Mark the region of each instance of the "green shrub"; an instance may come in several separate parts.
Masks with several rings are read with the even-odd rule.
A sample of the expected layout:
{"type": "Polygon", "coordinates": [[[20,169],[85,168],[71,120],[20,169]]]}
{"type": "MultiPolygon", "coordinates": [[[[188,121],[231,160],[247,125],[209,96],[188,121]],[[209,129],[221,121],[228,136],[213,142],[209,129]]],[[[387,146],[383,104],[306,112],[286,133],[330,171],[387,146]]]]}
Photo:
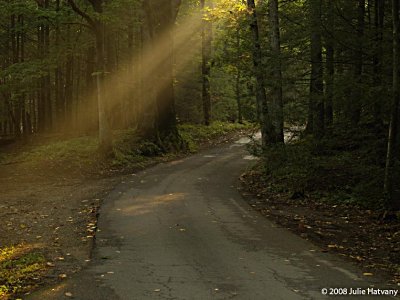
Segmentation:
{"type": "MultiPolygon", "coordinates": [[[[306,137],[299,141],[284,146],[269,146],[266,151],[262,152],[263,163],[260,167],[267,181],[266,185],[270,191],[305,194],[317,199],[334,203],[341,203],[354,204],[369,208],[383,208],[385,203],[382,194],[384,171],[384,161],[385,141],[384,137],[379,137],[373,129],[347,130],[339,126],[334,132],[317,144],[310,137],[306,137]]],[[[260,150],[256,146],[252,153],[261,154],[260,150]]]]}

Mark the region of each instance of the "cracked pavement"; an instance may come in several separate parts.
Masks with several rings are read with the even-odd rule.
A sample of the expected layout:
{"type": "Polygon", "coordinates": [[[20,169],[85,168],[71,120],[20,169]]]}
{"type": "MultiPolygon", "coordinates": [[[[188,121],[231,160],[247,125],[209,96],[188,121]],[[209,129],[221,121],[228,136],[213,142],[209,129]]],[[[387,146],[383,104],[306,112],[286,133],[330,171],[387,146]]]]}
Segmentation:
{"type": "MultiPolygon", "coordinates": [[[[237,178],[248,167],[258,161],[250,159],[244,145],[246,141],[241,140],[236,143],[209,150],[184,159],[159,165],[125,179],[106,199],[101,209],[95,248],[92,261],[86,269],[61,285],[38,293],[30,299],[63,299],[68,290],[74,299],[90,300],[129,299],[305,299],[327,299],[321,293],[321,288],[340,287],[367,287],[374,283],[378,288],[379,282],[367,282],[360,270],[335,256],[323,252],[317,247],[267,220],[246,204],[237,190],[237,178]]],[[[349,299],[353,296],[337,297],[334,299],[349,299]]]]}

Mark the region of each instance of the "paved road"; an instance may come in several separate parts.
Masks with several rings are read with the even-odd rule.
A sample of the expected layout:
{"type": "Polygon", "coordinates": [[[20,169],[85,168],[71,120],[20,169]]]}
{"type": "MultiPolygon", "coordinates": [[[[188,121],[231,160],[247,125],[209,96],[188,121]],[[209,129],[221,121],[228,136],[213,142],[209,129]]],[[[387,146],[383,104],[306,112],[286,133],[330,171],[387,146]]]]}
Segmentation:
{"type": "MultiPolygon", "coordinates": [[[[250,164],[243,144],[236,143],[201,153],[191,157],[154,167],[135,176],[130,176],[107,199],[101,211],[94,260],[89,268],[63,286],[58,287],[55,292],[46,295],[44,299],[62,299],[65,291],[70,291],[76,299],[90,300],[131,299],[283,299],[328,299],[320,294],[323,287],[366,287],[370,284],[359,278],[360,271],[333,256],[319,251],[317,247],[283,229],[277,227],[254,211],[243,201],[236,188],[237,177],[250,164]]],[[[348,297],[331,297],[337,299],[352,299],[348,297]]],[[[371,297],[356,297],[362,299],[371,297]]]]}

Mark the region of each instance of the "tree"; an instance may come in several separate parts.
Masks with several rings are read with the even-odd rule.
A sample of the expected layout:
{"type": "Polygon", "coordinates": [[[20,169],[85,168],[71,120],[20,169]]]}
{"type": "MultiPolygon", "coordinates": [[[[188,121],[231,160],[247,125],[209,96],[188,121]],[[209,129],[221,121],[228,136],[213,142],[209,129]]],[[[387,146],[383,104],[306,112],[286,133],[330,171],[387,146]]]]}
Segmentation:
{"type": "Polygon", "coordinates": [[[357,33],[356,43],[354,51],[354,68],[353,72],[355,87],[351,90],[353,91],[350,106],[350,120],[353,125],[357,125],[359,123],[361,115],[363,94],[362,89],[363,58],[364,54],[363,49],[365,25],[365,0],[358,0],[357,19],[357,25],[356,29],[357,33]]]}
{"type": "MultiPolygon", "coordinates": [[[[202,28],[202,83],[202,97],[204,117],[204,121],[205,125],[210,125],[211,119],[211,101],[210,84],[211,62],[212,40],[212,24],[210,20],[206,17],[206,11],[205,0],[200,0],[201,8],[203,13],[202,28]]],[[[210,0],[210,6],[212,6],[212,2],[210,0]]]]}
{"type": "Polygon", "coordinates": [[[157,110],[155,124],[155,132],[149,134],[156,137],[160,145],[164,150],[177,149],[184,147],[182,140],[177,129],[173,80],[173,31],[176,18],[181,4],[181,0],[170,0],[166,1],[160,0],[149,0],[144,6],[146,19],[148,24],[149,36],[152,41],[152,45],[155,45],[163,50],[162,59],[158,57],[153,58],[160,63],[152,76],[157,75],[155,90],[155,101],[157,110]]]}
{"type": "Polygon", "coordinates": [[[100,16],[96,18],[91,16],[79,8],[73,0],[68,0],[69,4],[74,11],[85,19],[90,27],[95,36],[96,44],[96,67],[97,99],[98,109],[99,131],[99,144],[101,152],[106,153],[110,151],[111,147],[111,134],[106,108],[106,104],[104,84],[106,71],[105,52],[105,25],[100,15],[103,13],[103,8],[104,0],[91,0],[89,1],[95,13],[96,13],[100,16]]]}
{"type": "Polygon", "coordinates": [[[262,64],[262,54],[260,41],[258,24],[256,8],[254,0],[247,0],[247,5],[249,12],[250,30],[251,28],[253,47],[253,60],[254,72],[256,80],[256,98],[258,109],[259,120],[261,124],[262,142],[262,146],[265,147],[269,144],[273,144],[277,142],[275,129],[270,117],[269,112],[266,93],[265,89],[265,85],[264,72],[262,64]]]}
{"type": "Polygon", "coordinates": [[[330,127],[333,123],[333,108],[334,86],[334,81],[335,69],[334,62],[335,24],[334,4],[332,0],[326,0],[327,10],[327,26],[325,33],[326,55],[326,100],[325,105],[326,125],[330,127]]]}
{"type": "Polygon", "coordinates": [[[383,36],[384,30],[385,8],[385,0],[374,0],[374,34],[373,57],[373,72],[374,74],[373,85],[375,88],[374,99],[375,97],[374,108],[374,115],[375,123],[381,125],[382,123],[382,105],[380,96],[383,91],[383,76],[384,78],[383,70],[384,48],[383,44],[384,40],[383,36]]]}
{"type": "Polygon", "coordinates": [[[399,12],[400,0],[392,0],[393,35],[393,93],[391,107],[391,115],[389,128],[385,175],[384,188],[385,195],[391,208],[400,209],[400,199],[394,195],[395,165],[399,163],[399,139],[399,117],[400,109],[399,111],[400,97],[400,27],[399,12]]]}
{"type": "Polygon", "coordinates": [[[323,77],[322,48],[321,33],[321,0],[309,0],[310,9],[310,25],[311,35],[310,39],[311,43],[311,72],[310,85],[309,108],[309,115],[307,124],[309,132],[311,131],[317,139],[321,139],[324,134],[324,129],[325,123],[324,118],[325,110],[324,112],[323,77]]]}
{"type": "Polygon", "coordinates": [[[283,109],[282,80],[281,51],[280,34],[279,21],[278,0],[269,0],[269,13],[270,35],[271,50],[273,59],[271,69],[272,69],[271,73],[273,81],[273,85],[271,94],[272,98],[273,110],[275,122],[274,123],[276,131],[276,141],[284,144],[283,122],[284,124],[283,109]]]}

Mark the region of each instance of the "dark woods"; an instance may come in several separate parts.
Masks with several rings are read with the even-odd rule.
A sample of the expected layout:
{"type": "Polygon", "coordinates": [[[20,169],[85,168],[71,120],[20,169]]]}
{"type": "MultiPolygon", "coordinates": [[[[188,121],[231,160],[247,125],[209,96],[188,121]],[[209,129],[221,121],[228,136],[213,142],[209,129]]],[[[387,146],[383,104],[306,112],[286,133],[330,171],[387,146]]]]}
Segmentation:
{"type": "Polygon", "coordinates": [[[382,172],[377,180],[385,207],[398,208],[400,204],[399,161],[399,67],[399,0],[348,0],[248,1],[222,0],[218,1],[138,0],[0,0],[0,126],[1,142],[10,137],[25,139],[33,134],[49,134],[71,132],[98,133],[100,146],[105,153],[112,146],[112,130],[135,127],[141,136],[156,141],[166,151],[185,147],[177,128],[178,122],[209,123],[213,120],[236,121],[260,121],[263,147],[284,144],[284,128],[305,126],[305,139],[312,140],[312,154],[321,157],[335,151],[348,151],[362,148],[364,157],[382,172]]]}

